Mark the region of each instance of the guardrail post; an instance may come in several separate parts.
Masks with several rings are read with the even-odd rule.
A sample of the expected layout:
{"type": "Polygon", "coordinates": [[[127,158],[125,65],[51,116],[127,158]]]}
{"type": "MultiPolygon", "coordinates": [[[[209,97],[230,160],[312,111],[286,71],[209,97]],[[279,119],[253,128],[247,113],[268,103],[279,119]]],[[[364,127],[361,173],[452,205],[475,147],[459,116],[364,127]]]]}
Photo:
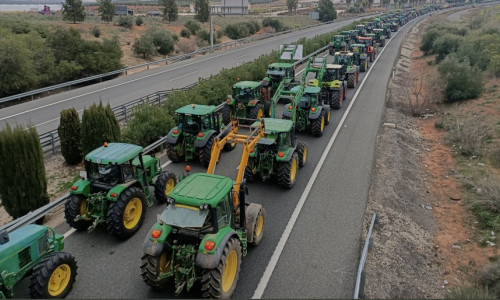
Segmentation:
{"type": "Polygon", "coordinates": [[[155,93],[157,94],[158,102],[158,106],[161,102],[161,96],[159,92],[155,93]]]}
{"type": "Polygon", "coordinates": [[[51,139],[52,149],[53,154],[55,154],[55,145],[54,138],[54,134],[52,131],[50,134],[51,139]]]}
{"type": "Polygon", "coordinates": [[[125,105],[123,105],[122,108],[124,116],[124,117],[126,123],[128,122],[127,117],[127,109],[125,105]]]}

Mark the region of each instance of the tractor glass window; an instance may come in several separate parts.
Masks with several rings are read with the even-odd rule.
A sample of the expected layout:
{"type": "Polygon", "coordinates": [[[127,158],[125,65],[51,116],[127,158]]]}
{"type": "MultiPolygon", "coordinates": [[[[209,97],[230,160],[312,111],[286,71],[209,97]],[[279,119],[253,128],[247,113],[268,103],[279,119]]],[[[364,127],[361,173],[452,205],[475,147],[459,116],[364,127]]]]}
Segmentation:
{"type": "Polygon", "coordinates": [[[159,220],[169,225],[182,228],[202,228],[206,221],[209,214],[209,209],[200,209],[197,207],[179,204],[174,204],[172,205],[168,205],[166,209],[162,213],[159,217],[159,220]]]}
{"type": "Polygon", "coordinates": [[[108,165],[92,163],[90,166],[90,168],[88,176],[92,181],[99,182],[107,184],[112,185],[119,183],[121,178],[120,171],[120,166],[116,165],[106,164],[108,165]]]}
{"type": "Polygon", "coordinates": [[[236,99],[240,101],[247,101],[251,100],[255,98],[254,91],[253,89],[249,88],[239,88],[236,94],[236,99]]]}
{"type": "Polygon", "coordinates": [[[229,211],[227,203],[227,199],[223,199],[218,205],[217,207],[218,227],[221,228],[222,228],[229,225],[230,224],[229,213],[228,214],[229,211]]]}
{"type": "Polygon", "coordinates": [[[334,69],[326,69],[326,71],[323,78],[324,81],[327,82],[333,81],[337,79],[336,76],[336,70],[334,69]]]}
{"type": "Polygon", "coordinates": [[[184,118],[184,131],[188,132],[189,133],[198,133],[200,130],[200,118],[199,116],[191,115],[185,115],[184,118]]]}
{"type": "Polygon", "coordinates": [[[202,130],[207,130],[212,128],[211,123],[211,115],[201,116],[202,122],[202,130]]]}
{"type": "Polygon", "coordinates": [[[134,179],[134,171],[132,165],[128,164],[124,164],[123,166],[122,164],[122,172],[124,181],[129,181],[134,179]]]}
{"type": "Polygon", "coordinates": [[[311,104],[312,96],[309,94],[303,94],[303,95],[298,104],[298,107],[306,109],[310,108],[311,104]]]}
{"type": "Polygon", "coordinates": [[[289,133],[280,133],[279,138],[279,145],[280,149],[284,149],[283,150],[289,147],[290,147],[291,143],[290,142],[290,138],[289,133]]]}

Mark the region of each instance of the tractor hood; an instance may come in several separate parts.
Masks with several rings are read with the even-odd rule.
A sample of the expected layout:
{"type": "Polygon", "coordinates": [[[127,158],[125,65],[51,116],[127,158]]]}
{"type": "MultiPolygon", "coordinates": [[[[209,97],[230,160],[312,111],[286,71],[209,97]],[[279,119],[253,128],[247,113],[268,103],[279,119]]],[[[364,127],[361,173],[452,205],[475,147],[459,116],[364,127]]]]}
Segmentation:
{"type": "Polygon", "coordinates": [[[35,245],[34,249],[29,248],[28,252],[24,254],[21,250],[31,245],[35,241],[42,237],[46,239],[45,235],[48,230],[47,227],[33,224],[29,224],[14,231],[9,234],[9,242],[0,246],[0,269],[10,272],[14,272],[20,268],[19,264],[24,264],[24,260],[28,260],[25,262],[31,262],[31,251],[36,251],[38,254],[38,241],[35,245]]]}

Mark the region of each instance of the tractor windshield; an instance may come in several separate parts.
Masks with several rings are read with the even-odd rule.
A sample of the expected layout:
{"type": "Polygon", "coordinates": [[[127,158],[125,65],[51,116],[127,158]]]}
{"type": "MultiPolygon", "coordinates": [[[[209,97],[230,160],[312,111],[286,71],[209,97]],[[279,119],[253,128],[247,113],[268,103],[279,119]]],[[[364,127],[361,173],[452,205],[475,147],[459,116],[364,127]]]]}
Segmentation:
{"type": "Polygon", "coordinates": [[[334,36],[334,42],[343,42],[344,36],[334,36]]]}
{"type": "Polygon", "coordinates": [[[298,107],[306,109],[309,109],[311,105],[311,100],[313,99],[312,95],[308,94],[304,94],[300,100],[298,104],[298,107]]]}
{"type": "Polygon", "coordinates": [[[245,102],[256,98],[255,95],[255,90],[250,88],[234,88],[233,91],[233,96],[236,100],[240,102],[244,101],[245,102]]]}
{"type": "Polygon", "coordinates": [[[197,207],[179,204],[174,204],[172,205],[168,205],[166,209],[162,213],[159,217],[159,220],[169,225],[182,228],[202,228],[206,221],[209,214],[209,209],[200,209],[197,207]]]}
{"type": "Polygon", "coordinates": [[[121,179],[120,172],[120,166],[118,165],[107,164],[87,163],[87,175],[89,179],[93,182],[98,182],[107,184],[112,185],[119,183],[121,179]]]}
{"type": "Polygon", "coordinates": [[[337,70],[335,69],[326,69],[326,71],[323,78],[323,81],[328,82],[329,82],[333,81],[337,79],[337,70]]]}
{"type": "Polygon", "coordinates": [[[284,68],[278,67],[269,67],[267,71],[267,75],[271,77],[272,78],[282,78],[286,75],[286,71],[284,68]]]}
{"type": "Polygon", "coordinates": [[[211,124],[210,115],[203,116],[195,115],[183,114],[179,114],[178,117],[178,127],[189,133],[197,133],[208,129],[211,128],[211,124]]]}

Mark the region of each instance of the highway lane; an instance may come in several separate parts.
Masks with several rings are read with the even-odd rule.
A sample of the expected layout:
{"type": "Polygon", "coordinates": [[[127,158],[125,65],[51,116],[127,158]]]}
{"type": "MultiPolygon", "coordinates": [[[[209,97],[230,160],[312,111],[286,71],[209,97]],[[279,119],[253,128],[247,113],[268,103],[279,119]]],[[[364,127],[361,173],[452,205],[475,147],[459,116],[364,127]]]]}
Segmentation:
{"type": "Polygon", "coordinates": [[[278,49],[281,44],[294,42],[303,37],[311,38],[315,35],[330,32],[355,21],[351,19],[302,30],[289,34],[276,37],[198,57],[188,60],[119,78],[57,94],[36,100],[5,108],[0,110],[0,128],[4,126],[6,122],[13,124],[30,122],[36,126],[39,133],[44,133],[57,128],[59,121],[59,114],[62,109],[74,107],[81,112],[85,107],[89,107],[93,103],[101,100],[105,103],[109,102],[112,107],[120,105],[154,92],[182,87],[195,82],[201,77],[206,78],[219,72],[224,68],[232,68],[244,62],[252,61],[262,54],[266,54],[278,49]]]}

